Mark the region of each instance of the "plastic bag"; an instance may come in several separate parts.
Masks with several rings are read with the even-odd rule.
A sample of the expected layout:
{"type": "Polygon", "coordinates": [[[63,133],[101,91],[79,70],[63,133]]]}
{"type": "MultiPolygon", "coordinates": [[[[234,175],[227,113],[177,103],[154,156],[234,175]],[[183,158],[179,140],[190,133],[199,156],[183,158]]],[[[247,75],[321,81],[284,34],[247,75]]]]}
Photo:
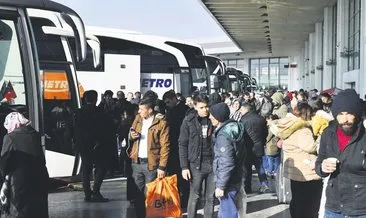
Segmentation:
{"type": "Polygon", "coordinates": [[[180,206],[180,201],[179,194],[177,186],[177,174],[172,176],[161,179],[158,178],[152,182],[146,184],[147,190],[145,205],[146,205],[146,217],[149,218],[167,217],[182,218],[182,212],[180,206]]]}

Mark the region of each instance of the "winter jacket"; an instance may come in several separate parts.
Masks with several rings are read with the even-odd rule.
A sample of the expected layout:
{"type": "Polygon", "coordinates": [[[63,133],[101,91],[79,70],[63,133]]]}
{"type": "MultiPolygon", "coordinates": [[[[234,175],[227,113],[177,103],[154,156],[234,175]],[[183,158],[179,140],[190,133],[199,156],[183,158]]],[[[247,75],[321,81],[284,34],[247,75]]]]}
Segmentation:
{"type": "Polygon", "coordinates": [[[5,175],[10,175],[10,204],[9,213],[4,216],[6,217],[14,217],[31,218],[35,217],[44,218],[48,217],[48,174],[45,162],[45,158],[41,144],[41,138],[39,133],[34,130],[31,126],[24,126],[16,129],[4,137],[2,151],[1,149],[0,168],[1,175],[4,180],[5,175]]]}
{"type": "Polygon", "coordinates": [[[211,95],[210,93],[209,100],[209,104],[212,105],[217,104],[222,102],[222,99],[219,93],[215,91],[215,93],[214,91],[211,95]]]}
{"type": "Polygon", "coordinates": [[[285,118],[288,112],[288,108],[287,106],[283,104],[284,105],[282,105],[279,107],[273,109],[273,113],[271,114],[277,115],[280,119],[285,118]]]}
{"type": "MultiPolygon", "coordinates": [[[[279,138],[274,135],[271,131],[268,131],[268,134],[266,139],[265,154],[268,156],[275,156],[279,154],[280,152],[279,148],[277,147],[277,143],[279,139],[279,138]]],[[[269,127],[268,128],[269,130],[269,127]]]]}
{"type": "MultiPolygon", "coordinates": [[[[200,123],[198,119],[199,113],[191,111],[185,118],[182,123],[180,132],[179,141],[179,155],[180,165],[182,169],[189,169],[190,164],[194,164],[193,165],[196,169],[200,169],[201,164],[202,148],[202,128],[200,123]]],[[[212,141],[211,138],[213,132],[213,128],[211,123],[209,120],[208,130],[208,134],[207,139],[209,144],[212,141]]]]}
{"type": "Polygon", "coordinates": [[[255,112],[253,111],[242,116],[241,121],[244,125],[245,131],[245,143],[246,149],[248,153],[248,159],[252,159],[255,157],[262,157],[264,154],[264,148],[266,141],[265,142],[268,132],[267,125],[265,119],[255,112]]]}
{"type": "Polygon", "coordinates": [[[215,156],[214,158],[213,169],[215,176],[216,187],[225,190],[232,188],[239,190],[241,186],[242,182],[243,168],[246,151],[244,145],[244,127],[242,123],[231,120],[228,120],[222,124],[219,128],[215,130],[214,150],[215,156]]]}
{"type": "Polygon", "coordinates": [[[273,106],[270,98],[266,96],[265,96],[262,101],[263,101],[263,102],[260,109],[260,115],[263,117],[265,117],[271,114],[272,114],[273,106]]]}
{"type": "Polygon", "coordinates": [[[366,215],[366,145],[366,139],[365,128],[361,122],[358,126],[358,129],[350,141],[346,146],[344,151],[341,154],[338,142],[337,132],[338,124],[336,120],[330,122],[329,127],[324,132],[321,139],[320,146],[319,155],[316,162],[316,173],[322,177],[326,177],[330,175],[321,171],[321,165],[323,160],[331,157],[336,158],[340,161],[336,171],[331,174],[328,183],[326,194],[327,199],[325,208],[334,212],[339,212],[346,216],[357,216],[366,215]]]}
{"type": "MultiPolygon", "coordinates": [[[[148,135],[147,139],[148,143],[148,168],[150,171],[154,170],[158,168],[162,170],[165,170],[168,160],[170,148],[169,131],[169,127],[166,120],[164,115],[157,113],[154,117],[152,124],[148,130],[148,135]]],[[[133,142],[130,157],[134,162],[138,162],[139,139],[134,140],[129,136],[131,141],[133,142]]],[[[137,115],[132,125],[132,127],[136,132],[141,133],[142,129],[142,119],[140,115],[137,115]]]]}
{"type": "Polygon", "coordinates": [[[303,120],[295,117],[296,118],[286,118],[278,121],[277,126],[279,130],[277,134],[283,141],[282,147],[283,153],[284,173],[284,177],[296,181],[302,182],[316,180],[321,179],[311,167],[311,162],[316,160],[316,146],[314,142],[314,138],[310,127],[310,123],[303,120]]]}

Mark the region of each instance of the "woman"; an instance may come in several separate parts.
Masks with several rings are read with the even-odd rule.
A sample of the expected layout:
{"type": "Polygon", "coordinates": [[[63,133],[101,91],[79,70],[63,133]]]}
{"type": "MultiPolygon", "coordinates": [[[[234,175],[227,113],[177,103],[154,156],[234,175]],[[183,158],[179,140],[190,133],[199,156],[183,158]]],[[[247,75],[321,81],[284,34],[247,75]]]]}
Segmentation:
{"type": "Polygon", "coordinates": [[[242,116],[241,112],[240,111],[241,104],[238,99],[235,99],[232,104],[231,110],[230,119],[237,121],[241,121],[240,120],[242,116]]]}
{"type": "Polygon", "coordinates": [[[294,107],[293,113],[294,117],[288,117],[281,120],[277,123],[276,128],[271,129],[282,141],[282,146],[284,157],[284,177],[285,177],[291,180],[292,199],[290,205],[290,209],[291,217],[300,218],[313,218],[318,217],[318,213],[319,209],[322,190],[322,181],[319,176],[315,173],[314,166],[314,161],[316,158],[316,146],[310,124],[312,113],[311,107],[305,103],[301,103],[294,107]]]}
{"type": "MultiPolygon", "coordinates": [[[[9,133],[4,137],[0,160],[0,170],[2,178],[9,177],[6,183],[10,193],[6,196],[9,203],[5,212],[5,217],[35,217],[44,218],[48,217],[48,195],[47,191],[48,185],[48,174],[45,163],[45,159],[42,147],[40,134],[29,125],[31,123],[24,116],[17,112],[12,112],[5,118],[4,126],[9,133]]],[[[0,192],[4,194],[4,188],[0,192]]]]}

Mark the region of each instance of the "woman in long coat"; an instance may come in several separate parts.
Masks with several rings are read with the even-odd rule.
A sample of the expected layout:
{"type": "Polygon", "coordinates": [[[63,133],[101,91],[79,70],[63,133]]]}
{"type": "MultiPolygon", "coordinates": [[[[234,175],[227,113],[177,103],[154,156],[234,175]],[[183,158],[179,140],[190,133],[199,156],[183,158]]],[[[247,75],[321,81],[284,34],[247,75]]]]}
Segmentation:
{"type": "Polygon", "coordinates": [[[4,138],[1,151],[0,164],[1,179],[5,179],[5,175],[9,177],[8,182],[9,193],[7,197],[9,205],[5,211],[5,217],[32,218],[48,218],[48,174],[45,162],[45,158],[41,144],[41,139],[40,134],[29,125],[30,123],[24,116],[16,112],[12,112],[5,118],[4,127],[7,129],[8,133],[4,138]]]}

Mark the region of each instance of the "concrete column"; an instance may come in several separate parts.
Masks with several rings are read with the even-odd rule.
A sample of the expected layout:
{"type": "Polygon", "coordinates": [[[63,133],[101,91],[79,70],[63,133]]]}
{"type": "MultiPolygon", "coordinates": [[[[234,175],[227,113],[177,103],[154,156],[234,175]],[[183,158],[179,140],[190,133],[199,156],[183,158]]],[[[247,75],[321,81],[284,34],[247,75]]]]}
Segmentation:
{"type": "Polygon", "coordinates": [[[310,60],[309,49],[309,41],[305,41],[305,50],[304,54],[305,58],[304,61],[305,59],[304,68],[304,72],[302,72],[302,87],[300,88],[306,89],[307,87],[308,81],[307,83],[308,79],[309,69],[310,68],[309,64],[310,60]]]}
{"type": "Polygon", "coordinates": [[[324,29],[323,46],[323,70],[322,89],[324,90],[332,88],[332,65],[327,65],[327,61],[331,61],[332,57],[332,44],[333,26],[333,22],[332,24],[333,19],[332,12],[332,8],[327,6],[324,10],[324,26],[323,31],[324,29]]]}
{"type": "Polygon", "coordinates": [[[315,71],[314,80],[315,78],[314,88],[319,89],[317,90],[322,90],[322,79],[323,75],[322,64],[323,56],[322,52],[323,48],[323,23],[319,22],[317,24],[316,22],[315,43],[315,58],[314,63],[315,61],[315,71]]]}
{"type": "Polygon", "coordinates": [[[366,56],[366,6],[365,8],[362,1],[361,6],[361,23],[360,28],[361,26],[360,47],[360,66],[359,81],[357,81],[358,93],[360,93],[360,98],[366,100],[366,64],[364,60],[365,60],[366,56]]]}
{"type": "Polygon", "coordinates": [[[308,76],[306,89],[309,90],[314,88],[315,84],[315,46],[315,33],[310,33],[309,36],[309,68],[307,74],[308,76]]]}
{"type": "Polygon", "coordinates": [[[348,71],[348,59],[345,57],[341,57],[340,54],[342,52],[348,47],[348,5],[349,1],[347,0],[338,0],[337,13],[337,44],[338,48],[337,51],[336,82],[336,87],[343,89],[344,88],[343,75],[344,73],[348,71]]]}

